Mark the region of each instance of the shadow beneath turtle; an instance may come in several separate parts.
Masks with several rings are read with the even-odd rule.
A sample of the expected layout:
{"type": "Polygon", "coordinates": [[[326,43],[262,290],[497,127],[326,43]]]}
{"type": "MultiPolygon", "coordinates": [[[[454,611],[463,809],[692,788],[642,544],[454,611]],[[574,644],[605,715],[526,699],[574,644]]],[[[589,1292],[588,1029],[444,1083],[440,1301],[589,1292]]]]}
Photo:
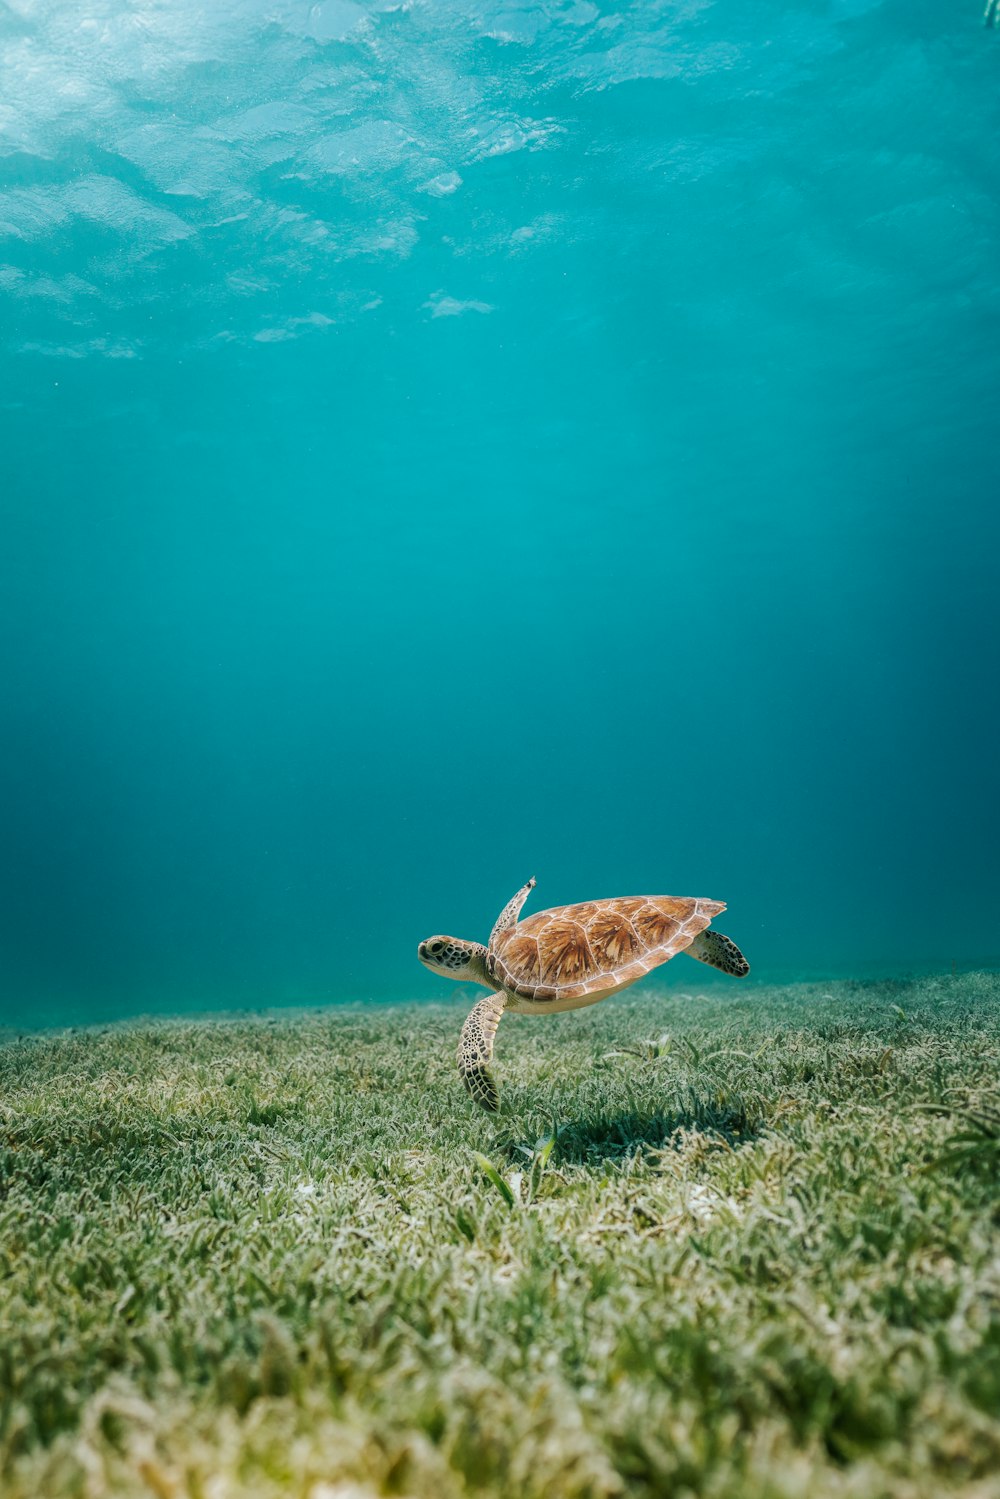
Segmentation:
{"type": "Polygon", "coordinates": [[[654,1113],[625,1112],[570,1120],[560,1124],[558,1134],[558,1159],[567,1164],[593,1165],[609,1161],[621,1161],[641,1150],[662,1151],[681,1148],[685,1138],[697,1132],[707,1149],[735,1149],[760,1133],[764,1121],[751,1114],[741,1098],[732,1095],[721,1108],[715,1100],[692,1095],[688,1107],[654,1113]]]}

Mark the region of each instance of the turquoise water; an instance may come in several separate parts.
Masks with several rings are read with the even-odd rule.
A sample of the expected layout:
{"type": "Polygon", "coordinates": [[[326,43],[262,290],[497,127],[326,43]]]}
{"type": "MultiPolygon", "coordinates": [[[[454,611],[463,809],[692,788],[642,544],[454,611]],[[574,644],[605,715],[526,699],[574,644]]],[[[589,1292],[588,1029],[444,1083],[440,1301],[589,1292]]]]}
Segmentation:
{"type": "MultiPolygon", "coordinates": [[[[66,1021],[153,1010],[442,995],[449,987],[415,963],[416,941],[437,930],[483,939],[513,889],[537,875],[533,908],[614,893],[706,894],[730,903],[723,922],[762,978],[976,966],[998,960],[997,650],[1000,36],[983,28],[976,0],[597,4],[466,0],[424,3],[15,0],[0,9],[0,506],[0,1019],[66,1021]]],[[[687,990],[712,978],[680,959],[660,977],[687,990]]]]}

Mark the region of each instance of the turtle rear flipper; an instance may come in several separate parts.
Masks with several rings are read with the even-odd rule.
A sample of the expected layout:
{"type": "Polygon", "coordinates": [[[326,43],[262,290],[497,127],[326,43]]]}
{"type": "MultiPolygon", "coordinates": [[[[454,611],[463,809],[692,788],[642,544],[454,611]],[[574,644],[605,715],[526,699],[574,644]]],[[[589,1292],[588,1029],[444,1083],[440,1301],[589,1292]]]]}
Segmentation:
{"type": "Polygon", "coordinates": [[[720,932],[710,929],[701,932],[684,951],[690,956],[735,977],[745,977],[749,972],[749,965],[742,953],[732,940],[720,932]]]}

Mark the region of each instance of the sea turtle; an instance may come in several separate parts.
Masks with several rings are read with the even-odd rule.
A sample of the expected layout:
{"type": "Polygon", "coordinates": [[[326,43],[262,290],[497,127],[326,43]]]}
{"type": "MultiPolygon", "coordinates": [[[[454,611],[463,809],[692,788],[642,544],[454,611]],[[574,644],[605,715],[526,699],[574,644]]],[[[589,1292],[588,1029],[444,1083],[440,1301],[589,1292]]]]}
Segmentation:
{"type": "Polygon", "coordinates": [[[418,945],[418,959],[434,972],[459,981],[483,984],[492,991],[474,1006],[463,1027],[458,1055],[460,1075],[473,1098],[489,1111],[498,1108],[499,1092],[489,1069],[497,1027],[504,1010],[525,1014],[555,1013],[590,1005],[622,990],[681,951],[739,978],[749,973],[749,966],[736,944],[719,932],[706,930],[711,920],[727,908],[722,902],[701,898],[648,896],[602,899],[545,910],[518,923],[519,913],[536,882],[532,877],[503,908],[486,945],[442,935],[428,938],[418,945]]]}

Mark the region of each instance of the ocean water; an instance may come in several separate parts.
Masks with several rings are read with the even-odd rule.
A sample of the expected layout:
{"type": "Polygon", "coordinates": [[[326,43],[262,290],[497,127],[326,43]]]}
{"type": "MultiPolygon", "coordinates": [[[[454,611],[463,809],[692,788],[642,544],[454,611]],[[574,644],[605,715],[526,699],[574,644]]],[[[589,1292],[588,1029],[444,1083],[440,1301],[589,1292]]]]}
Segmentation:
{"type": "MultiPolygon", "coordinates": [[[[598,896],[649,892],[714,896],[759,979],[990,966],[1000,959],[997,795],[1000,289],[1000,33],[983,28],[978,0],[640,0],[269,0],[7,0],[0,26],[0,1021],[58,1024],[145,1012],[443,996],[449,987],[416,964],[416,941],[437,930],[482,939],[511,892],[535,874],[534,908],[598,896]]],[[[656,979],[689,990],[714,978],[679,958],[656,979]]]]}

